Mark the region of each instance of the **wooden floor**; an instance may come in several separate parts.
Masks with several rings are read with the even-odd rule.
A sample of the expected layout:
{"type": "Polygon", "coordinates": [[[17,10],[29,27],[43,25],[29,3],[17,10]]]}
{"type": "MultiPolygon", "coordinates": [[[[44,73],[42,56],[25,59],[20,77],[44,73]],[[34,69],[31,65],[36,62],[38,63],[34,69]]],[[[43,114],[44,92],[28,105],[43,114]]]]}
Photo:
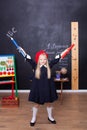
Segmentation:
{"type": "MultiPolygon", "coordinates": [[[[37,121],[34,127],[30,127],[29,123],[31,119],[32,113],[31,109],[33,105],[33,104],[27,101],[28,95],[28,93],[21,93],[19,94],[20,102],[20,106],[17,108],[3,108],[0,102],[0,130],[86,130],[87,128],[87,93],[64,93],[63,96],[63,102],[61,105],[60,100],[60,99],[54,103],[53,116],[54,114],[55,119],[57,122],[57,124],[50,124],[48,120],[47,121],[47,117],[46,106],[45,105],[41,106],[40,107],[38,112],[37,121]]],[[[4,96],[2,95],[6,96],[8,94],[6,93],[4,94],[0,93],[0,99],[4,96]]]]}

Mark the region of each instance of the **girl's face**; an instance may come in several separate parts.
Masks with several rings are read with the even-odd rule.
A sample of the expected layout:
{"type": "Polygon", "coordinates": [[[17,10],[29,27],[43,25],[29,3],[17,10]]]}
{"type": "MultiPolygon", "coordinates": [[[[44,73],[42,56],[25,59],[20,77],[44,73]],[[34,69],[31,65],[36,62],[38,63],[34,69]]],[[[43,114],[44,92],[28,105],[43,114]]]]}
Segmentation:
{"type": "Polygon", "coordinates": [[[46,65],[47,61],[47,58],[45,54],[41,54],[39,57],[39,64],[42,65],[46,65]]]}

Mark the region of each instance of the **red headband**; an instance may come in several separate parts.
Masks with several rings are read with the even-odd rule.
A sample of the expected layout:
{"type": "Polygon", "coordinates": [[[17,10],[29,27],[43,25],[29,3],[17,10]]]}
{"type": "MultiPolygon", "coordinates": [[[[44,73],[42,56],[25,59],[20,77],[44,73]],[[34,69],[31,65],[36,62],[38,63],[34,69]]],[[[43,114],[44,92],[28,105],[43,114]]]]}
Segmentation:
{"type": "Polygon", "coordinates": [[[35,60],[37,64],[39,57],[41,54],[45,54],[48,59],[48,54],[43,50],[41,50],[37,52],[35,56],[35,60]]]}

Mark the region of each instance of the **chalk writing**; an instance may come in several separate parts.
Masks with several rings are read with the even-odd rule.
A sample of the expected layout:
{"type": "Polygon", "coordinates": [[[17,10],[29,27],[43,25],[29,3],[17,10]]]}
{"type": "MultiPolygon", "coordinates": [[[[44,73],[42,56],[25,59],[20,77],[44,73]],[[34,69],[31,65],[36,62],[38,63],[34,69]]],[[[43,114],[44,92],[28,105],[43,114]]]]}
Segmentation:
{"type": "Polygon", "coordinates": [[[68,46],[69,45],[62,45],[64,44],[59,45],[55,43],[48,43],[45,48],[44,50],[49,54],[53,54],[58,55],[56,54],[60,53],[65,50],[68,46]]]}
{"type": "Polygon", "coordinates": [[[51,50],[56,49],[57,50],[63,48],[67,48],[68,46],[69,45],[65,45],[61,44],[63,45],[58,45],[55,43],[48,43],[46,49],[50,49],[51,50]]]}
{"type": "Polygon", "coordinates": [[[6,35],[9,37],[12,37],[17,31],[15,27],[12,27],[11,30],[8,31],[6,35]]]}

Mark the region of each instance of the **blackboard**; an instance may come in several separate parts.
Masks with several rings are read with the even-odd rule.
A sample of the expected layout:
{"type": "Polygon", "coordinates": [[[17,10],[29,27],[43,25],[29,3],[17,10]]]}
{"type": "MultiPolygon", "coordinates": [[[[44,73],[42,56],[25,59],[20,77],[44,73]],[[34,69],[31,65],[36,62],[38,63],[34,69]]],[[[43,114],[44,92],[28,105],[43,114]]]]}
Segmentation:
{"type": "MultiPolygon", "coordinates": [[[[10,0],[6,1],[5,0],[1,0],[0,3],[0,46],[1,44],[0,50],[0,54],[15,54],[17,63],[17,76],[19,84],[19,89],[29,89],[30,87],[29,78],[30,78],[32,74],[32,70],[30,65],[24,61],[24,59],[17,51],[16,47],[12,44],[10,38],[6,34],[10,34],[18,43],[21,47],[23,47],[26,52],[31,55],[34,60],[35,54],[39,49],[44,49],[48,52],[49,56],[49,60],[50,60],[55,57],[56,54],[60,53],[66,48],[70,46],[71,42],[71,22],[74,21],[78,21],[83,24],[86,19],[86,17],[84,17],[84,21],[82,21],[82,18],[85,11],[81,11],[85,9],[86,9],[87,2],[85,0],[85,4],[82,0],[76,0],[70,1],[72,0],[67,0],[67,2],[64,0],[63,1],[59,0],[20,0],[14,1],[10,0]]],[[[63,66],[67,67],[69,72],[69,77],[71,77],[71,54],[70,54],[55,67],[60,67],[57,69],[59,69],[63,66]]],[[[84,37],[84,33],[82,33],[83,35],[84,37]]],[[[68,87],[71,88],[71,86],[68,87]]]]}

